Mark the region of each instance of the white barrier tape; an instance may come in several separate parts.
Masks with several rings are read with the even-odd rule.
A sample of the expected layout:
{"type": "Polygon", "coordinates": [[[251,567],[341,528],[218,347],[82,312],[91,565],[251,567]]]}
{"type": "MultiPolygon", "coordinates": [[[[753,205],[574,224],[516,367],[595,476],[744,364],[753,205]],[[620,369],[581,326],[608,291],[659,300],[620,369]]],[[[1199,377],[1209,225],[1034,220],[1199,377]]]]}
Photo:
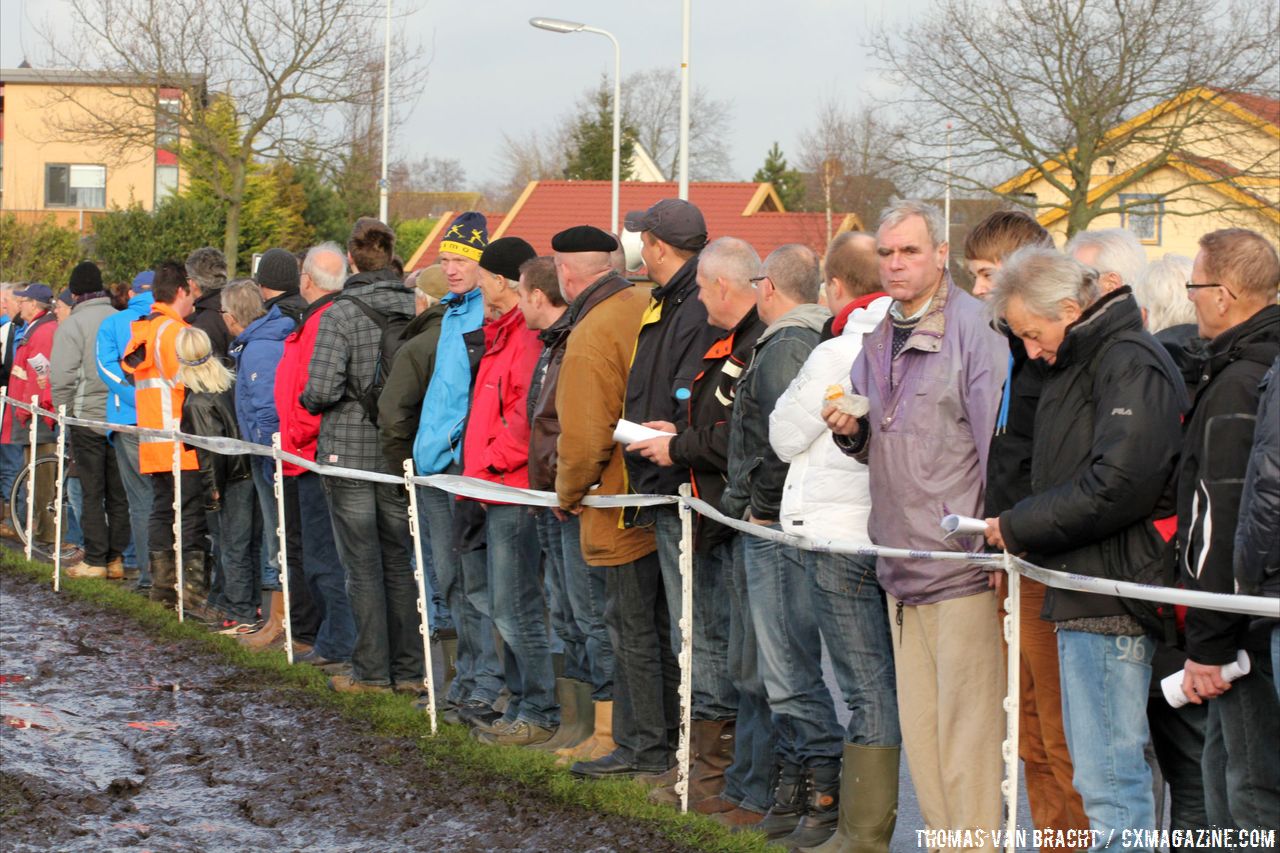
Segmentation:
{"type": "Polygon", "coordinates": [[[1019,573],[1031,579],[1055,588],[1103,594],[1122,597],[1260,617],[1280,618],[1280,599],[1209,592],[1104,579],[1046,569],[1015,557],[1014,561],[1019,573]]]}
{"type": "MultiPolygon", "coordinates": [[[[502,503],[547,507],[559,507],[557,493],[516,487],[463,476],[439,474],[413,477],[412,482],[418,485],[435,487],[450,493],[477,500],[502,503]]],[[[680,498],[676,496],[660,495],[587,495],[581,503],[585,506],[599,508],[612,508],[678,504],[680,498]]]]}

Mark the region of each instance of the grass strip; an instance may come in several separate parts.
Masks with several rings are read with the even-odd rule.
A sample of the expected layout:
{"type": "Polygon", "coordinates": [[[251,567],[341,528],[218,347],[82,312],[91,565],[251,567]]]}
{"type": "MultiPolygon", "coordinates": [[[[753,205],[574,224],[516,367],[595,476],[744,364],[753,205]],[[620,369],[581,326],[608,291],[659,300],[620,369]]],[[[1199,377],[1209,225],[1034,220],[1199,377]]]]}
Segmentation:
{"type": "MultiPolygon", "coordinates": [[[[198,623],[179,623],[174,612],[131,591],[117,581],[63,578],[61,584],[63,594],[125,615],[162,641],[188,641],[232,664],[267,677],[353,719],[370,724],[372,731],[380,735],[415,739],[421,759],[429,765],[447,767],[460,781],[479,782],[499,777],[515,783],[531,796],[545,798],[562,805],[610,814],[649,825],[675,842],[715,853],[745,853],[767,849],[762,833],[733,833],[708,818],[694,813],[685,814],[647,802],[645,786],[626,780],[584,782],[574,779],[565,768],[555,766],[553,755],[519,748],[486,746],[471,739],[463,727],[440,724],[436,737],[431,737],[428,717],[413,708],[411,697],[399,694],[340,694],[327,689],[327,675],[308,665],[290,665],[281,650],[253,651],[232,638],[212,633],[198,623]]],[[[0,569],[14,576],[51,584],[52,565],[26,561],[21,554],[0,546],[0,569]]],[[[514,796],[514,792],[494,791],[496,796],[514,796]]]]}

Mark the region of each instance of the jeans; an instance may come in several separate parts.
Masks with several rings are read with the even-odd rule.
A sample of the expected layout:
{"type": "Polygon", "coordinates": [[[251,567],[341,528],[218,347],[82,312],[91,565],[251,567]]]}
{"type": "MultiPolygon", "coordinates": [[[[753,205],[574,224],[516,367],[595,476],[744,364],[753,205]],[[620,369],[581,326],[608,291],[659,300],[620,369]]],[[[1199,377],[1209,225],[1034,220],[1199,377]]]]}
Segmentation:
{"type": "MultiPolygon", "coordinates": [[[[182,501],[181,506],[183,544],[184,552],[206,551],[208,547],[208,529],[205,508],[206,499],[203,480],[198,470],[183,470],[181,474],[182,501]]],[[[174,522],[173,504],[175,493],[174,477],[170,471],[147,475],[151,480],[153,499],[152,510],[148,523],[148,547],[152,552],[171,551],[175,546],[173,526],[174,522]]]]}
{"type": "Polygon", "coordinates": [[[1251,654],[1254,671],[1231,683],[1230,689],[1218,697],[1209,700],[1203,761],[1206,805],[1209,825],[1250,830],[1280,828],[1280,764],[1277,760],[1277,745],[1280,741],[1280,702],[1275,695],[1269,655],[1251,654]]]}
{"type": "Polygon", "coordinates": [[[320,476],[312,472],[306,472],[293,478],[299,507],[301,537],[305,542],[302,562],[305,578],[320,620],[313,647],[319,656],[333,661],[349,661],[355,641],[356,629],[346,589],[346,577],[334,538],[333,527],[320,476]]]}
{"type": "Polygon", "coordinates": [[[275,587],[279,582],[279,545],[277,533],[278,519],[278,508],[273,489],[272,475],[268,473],[262,459],[255,457],[250,460],[253,480],[262,517],[263,529],[263,572],[262,579],[263,587],[275,587]]]}
{"type": "MultiPolygon", "coordinates": [[[[733,719],[737,712],[737,695],[728,671],[728,606],[722,590],[728,571],[724,553],[694,554],[693,607],[692,719],[701,720],[733,719]]],[[[655,531],[663,583],[672,629],[671,646],[678,653],[681,647],[679,625],[682,609],[682,581],[679,562],[682,527],[678,511],[669,507],[655,508],[655,531]]]]}
{"type": "Polygon", "coordinates": [[[144,588],[150,586],[150,575],[148,559],[148,523],[152,507],[152,485],[149,477],[140,473],[138,455],[138,440],[136,434],[114,433],[112,439],[116,452],[116,459],[120,476],[128,501],[131,534],[139,573],[138,586],[144,588]]]}
{"type": "MultiPolygon", "coordinates": [[[[586,649],[586,637],[574,618],[572,603],[566,584],[564,548],[561,530],[565,523],[560,521],[550,509],[542,509],[536,516],[537,534],[542,553],[549,616],[554,637],[560,639],[564,677],[586,683],[591,681],[586,649]]],[[[552,654],[557,651],[552,645],[552,654]]]]}
{"type": "Polygon", "coordinates": [[[511,697],[504,716],[509,720],[522,720],[536,726],[551,728],[559,724],[559,708],[555,696],[555,677],[550,654],[540,567],[540,550],[535,517],[526,506],[490,504],[486,508],[485,530],[491,617],[504,641],[504,675],[511,697]]]}
{"type": "Polygon", "coordinates": [[[211,604],[222,611],[229,618],[246,624],[256,621],[259,602],[258,569],[252,558],[252,546],[253,516],[259,512],[254,486],[249,478],[225,483],[219,510],[207,516],[218,528],[220,583],[215,582],[210,599],[211,604]]]}
{"type": "MultiPolygon", "coordinates": [[[[427,508],[424,503],[426,487],[417,487],[419,500],[418,513],[418,523],[423,550],[423,581],[428,599],[429,615],[429,629],[434,638],[440,630],[453,630],[455,626],[436,572],[427,508]]],[[[416,561],[416,553],[412,555],[416,561]]]]}
{"type": "MultiPolygon", "coordinates": [[[[65,478],[65,501],[66,505],[63,517],[63,528],[62,543],[68,545],[72,545],[83,548],[85,543],[83,531],[80,520],[83,514],[84,496],[82,484],[79,477],[75,476],[65,478]]],[[[105,565],[105,563],[98,563],[97,565],[105,565]]]]}
{"type": "Polygon", "coordinates": [[[885,595],[876,578],[876,557],[802,551],[806,570],[813,582],[815,612],[831,657],[835,678],[851,714],[845,740],[852,744],[879,746],[899,746],[901,741],[892,646],[885,595]]]}
{"type": "Polygon", "coordinates": [[[582,556],[580,516],[570,516],[560,525],[560,535],[563,551],[565,582],[573,618],[584,639],[586,662],[594,702],[612,701],[614,694],[614,676],[615,662],[614,649],[605,617],[607,594],[607,574],[616,569],[588,565],[582,556]]]}
{"type": "MultiPolygon", "coordinates": [[[[297,480],[291,477],[282,477],[281,485],[285,516],[281,527],[285,534],[290,592],[290,626],[294,642],[314,646],[321,625],[322,613],[316,602],[304,567],[309,555],[310,543],[303,535],[297,480]]],[[[274,470],[270,474],[269,489],[274,481],[274,470]]]]}
{"type": "Polygon", "coordinates": [[[77,474],[83,494],[83,501],[80,520],[84,538],[85,562],[93,566],[104,566],[113,559],[122,557],[130,538],[130,526],[128,500],[120,475],[115,453],[106,436],[85,427],[70,426],[69,433],[77,474]]]}
{"type": "Polygon", "coordinates": [[[738,691],[738,709],[733,762],[726,771],[723,798],[741,808],[761,813],[768,809],[772,801],[776,763],[773,725],[759,665],[758,643],[750,612],[745,570],[744,535],[735,535],[728,545],[731,553],[731,570],[728,587],[729,611],[729,632],[728,663],[730,675],[738,691]]]}
{"type": "Polygon", "coordinates": [[[606,620],[615,654],[614,687],[614,739],[621,750],[621,755],[643,773],[659,773],[668,770],[678,738],[679,716],[678,688],[679,670],[670,642],[671,632],[667,599],[663,593],[661,568],[656,555],[650,555],[628,564],[609,568],[606,577],[606,620]]]}
{"type": "Polygon", "coordinates": [[[1095,850],[1101,850],[1113,833],[1118,839],[1125,829],[1151,829],[1155,827],[1154,802],[1151,773],[1143,752],[1150,735],[1146,712],[1154,642],[1146,636],[1114,636],[1059,629],[1058,638],[1064,723],[1074,769],[1073,784],[1081,795],[1090,826],[1098,835],[1095,850]]]}
{"type": "Polygon", "coordinates": [[[357,630],[351,661],[354,679],[367,684],[414,683],[422,681],[424,667],[417,599],[417,585],[410,567],[407,498],[403,486],[326,477],[321,479],[329,507],[336,547],[346,571],[347,591],[357,630]]]}
{"type": "Polygon", "coordinates": [[[806,572],[804,552],[763,538],[747,535],[744,544],[744,561],[751,617],[757,637],[761,671],[776,729],[787,729],[790,735],[777,738],[779,761],[805,768],[839,765],[843,746],[843,734],[836,717],[833,701],[822,675],[821,646],[812,583],[806,572]]]}
{"type": "Polygon", "coordinates": [[[10,499],[13,485],[18,473],[23,466],[23,446],[12,443],[0,444],[0,501],[7,503],[10,499]]]}

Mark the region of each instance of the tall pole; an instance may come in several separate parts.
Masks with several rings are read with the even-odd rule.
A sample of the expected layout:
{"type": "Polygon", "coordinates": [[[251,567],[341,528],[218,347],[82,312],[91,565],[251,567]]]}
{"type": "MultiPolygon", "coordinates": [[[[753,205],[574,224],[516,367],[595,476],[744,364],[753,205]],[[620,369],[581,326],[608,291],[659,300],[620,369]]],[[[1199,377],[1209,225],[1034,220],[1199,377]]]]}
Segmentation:
{"type": "Polygon", "coordinates": [[[601,31],[613,43],[615,58],[613,104],[613,128],[612,149],[611,200],[612,207],[611,232],[615,235],[619,235],[620,181],[621,105],[621,85],[620,80],[621,66],[619,41],[610,33],[601,31]]]}
{"type": "Polygon", "coordinates": [[[384,50],[382,129],[380,194],[379,219],[384,223],[388,223],[389,211],[388,151],[389,145],[389,102],[391,35],[391,0],[386,0],[386,10],[384,50]]]}
{"type": "Polygon", "coordinates": [[[681,80],[681,87],[678,170],[679,174],[679,185],[678,198],[688,200],[688,157],[690,113],[690,39],[691,17],[691,0],[683,0],[681,80]]]}
{"type": "Polygon", "coordinates": [[[945,239],[949,244],[950,238],[951,216],[952,157],[951,138],[953,124],[949,121],[946,126],[946,180],[944,202],[945,239]]]}

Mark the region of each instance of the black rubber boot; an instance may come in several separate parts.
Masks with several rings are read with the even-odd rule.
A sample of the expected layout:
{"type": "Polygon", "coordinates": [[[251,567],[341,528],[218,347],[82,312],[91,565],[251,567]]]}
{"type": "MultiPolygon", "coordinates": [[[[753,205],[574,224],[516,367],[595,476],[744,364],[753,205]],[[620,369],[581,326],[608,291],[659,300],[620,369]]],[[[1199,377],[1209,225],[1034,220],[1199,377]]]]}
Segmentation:
{"type": "Polygon", "coordinates": [[[799,766],[785,763],[780,766],[777,785],[775,789],[773,802],[762,821],[754,827],[759,831],[764,832],[768,839],[775,840],[787,837],[796,828],[805,812],[805,775],[799,766]]]}
{"type": "Polygon", "coordinates": [[[837,830],[827,842],[816,847],[800,848],[801,853],[889,853],[889,843],[896,825],[900,748],[845,744],[840,789],[839,817],[837,830]]]}
{"type": "Polygon", "coordinates": [[[176,569],[174,552],[170,550],[149,552],[149,561],[152,578],[152,586],[149,592],[150,600],[172,607],[176,606],[177,597],[176,588],[176,569]]]}
{"type": "Polygon", "coordinates": [[[824,843],[835,833],[839,815],[840,764],[805,769],[805,813],[791,834],[784,839],[783,843],[790,848],[811,847],[824,843]]]}

